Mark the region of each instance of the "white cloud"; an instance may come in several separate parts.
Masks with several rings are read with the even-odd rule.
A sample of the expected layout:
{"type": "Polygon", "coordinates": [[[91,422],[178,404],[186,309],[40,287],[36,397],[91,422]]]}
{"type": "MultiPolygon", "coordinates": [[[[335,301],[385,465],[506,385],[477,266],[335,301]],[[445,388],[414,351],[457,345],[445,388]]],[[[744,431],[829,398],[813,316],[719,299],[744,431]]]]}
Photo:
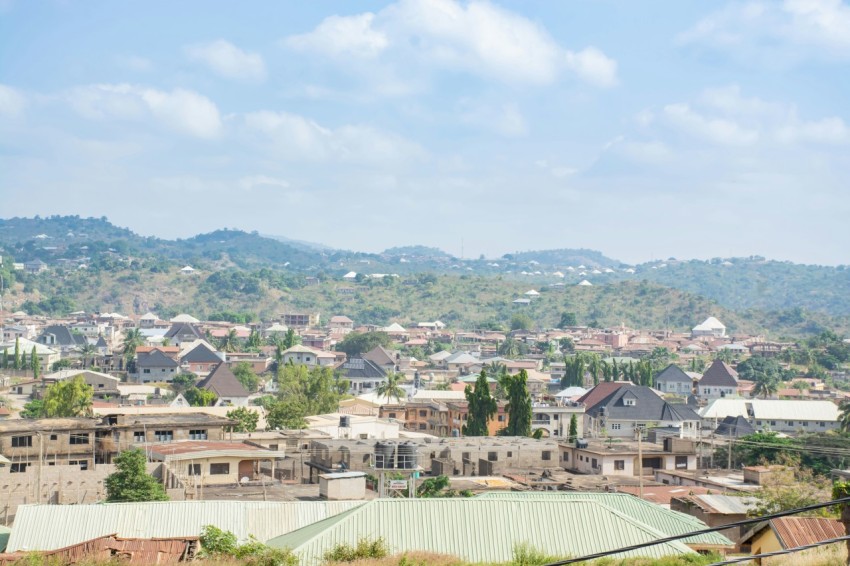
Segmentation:
{"type": "Polygon", "coordinates": [[[127,84],[98,84],[74,88],[66,94],[66,98],[73,108],[83,116],[91,119],[112,120],[143,120],[150,116],[165,127],[190,136],[209,139],[217,137],[221,133],[222,125],[218,109],[212,101],[196,92],[183,89],[164,91],[151,88],[127,84]]]}
{"type": "Polygon", "coordinates": [[[730,119],[708,117],[692,109],[688,104],[679,103],[664,106],[664,114],[668,121],[675,127],[682,130],[691,135],[716,143],[727,145],[737,145],[741,146],[754,144],[760,136],[757,131],[745,128],[730,119]]]}
{"type": "Polygon", "coordinates": [[[806,142],[828,144],[838,144],[846,142],[850,139],[850,131],[844,121],[836,116],[820,120],[812,121],[797,121],[778,127],[776,134],[778,140],[785,143],[806,142]]]}
{"type": "Polygon", "coordinates": [[[285,112],[259,111],[244,115],[244,123],[247,133],[259,136],[259,145],[270,150],[278,157],[291,160],[326,161],[337,161],[355,163],[382,163],[424,158],[425,153],[420,146],[400,136],[363,125],[345,125],[335,129],[329,128],[302,116],[285,112]]]}
{"type": "Polygon", "coordinates": [[[795,59],[805,56],[850,57],[850,6],[841,0],[785,0],[781,2],[752,1],[748,2],[734,2],[702,19],[691,28],[677,36],[680,42],[686,44],[701,44],[732,51],[736,56],[747,56],[742,50],[759,49],[764,60],[778,58],[795,59]]]}
{"type": "Polygon", "coordinates": [[[15,117],[21,115],[25,110],[27,103],[26,98],[18,90],[0,83],[0,115],[4,115],[10,117],[15,117]]]}
{"type": "Polygon", "coordinates": [[[484,1],[472,1],[465,4],[452,0],[400,0],[377,13],[364,13],[351,16],[331,16],[319,24],[312,32],[286,38],[283,43],[290,48],[338,59],[348,66],[353,58],[391,61],[396,71],[407,71],[414,64],[427,68],[466,72],[506,82],[524,84],[549,84],[565,70],[592,84],[606,86],[616,85],[616,62],[592,46],[576,52],[563,49],[553,40],[542,26],[520,15],[484,1]]]}
{"type": "Polygon", "coordinates": [[[290,183],[284,180],[264,175],[254,175],[243,177],[237,182],[240,188],[247,191],[260,187],[290,188],[290,183]]]}
{"type": "Polygon", "coordinates": [[[266,67],[262,56],[258,54],[244,51],[227,41],[220,39],[212,42],[187,46],[185,50],[189,59],[204,64],[214,72],[224,78],[240,80],[256,80],[263,81],[266,77],[266,67]]]}
{"type": "Polygon", "coordinates": [[[499,105],[493,105],[477,100],[466,99],[459,102],[458,114],[464,122],[490,132],[494,132],[506,137],[519,137],[528,134],[528,125],[523,115],[516,104],[511,103],[499,105]]]}
{"type": "Polygon", "coordinates": [[[154,65],[149,59],[138,56],[116,56],[115,60],[119,66],[126,68],[133,71],[142,72],[147,72],[153,70],[154,65]]]}

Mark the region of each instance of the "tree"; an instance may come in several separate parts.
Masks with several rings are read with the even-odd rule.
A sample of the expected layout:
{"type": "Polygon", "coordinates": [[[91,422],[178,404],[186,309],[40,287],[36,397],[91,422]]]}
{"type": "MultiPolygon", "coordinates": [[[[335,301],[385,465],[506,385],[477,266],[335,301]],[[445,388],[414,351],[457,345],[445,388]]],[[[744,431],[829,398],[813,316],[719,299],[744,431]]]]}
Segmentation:
{"type": "Polygon", "coordinates": [[[219,350],[226,352],[237,352],[240,348],[240,341],[235,329],[230,329],[226,335],[219,340],[218,345],[219,350]]]}
{"type": "Polygon", "coordinates": [[[533,325],[533,320],[526,314],[522,313],[518,313],[511,316],[510,326],[511,330],[530,330],[533,325]]]}
{"type": "Polygon", "coordinates": [[[378,385],[375,391],[379,398],[383,397],[389,400],[392,398],[396,399],[396,402],[401,402],[402,398],[406,398],[406,393],[400,385],[403,375],[403,374],[392,372],[387,375],[387,379],[378,385]]]}
{"type": "Polygon", "coordinates": [[[77,347],[77,352],[81,355],[83,362],[83,368],[87,368],[90,360],[98,351],[95,345],[94,345],[87,342],[82,345],[77,347]]]}
{"type": "Polygon", "coordinates": [[[763,374],[757,374],[753,390],[753,396],[760,396],[766,399],[770,396],[778,391],[779,385],[778,378],[775,376],[762,373],[763,374]]]}
{"type": "Polygon", "coordinates": [[[8,347],[5,347],[3,351],[2,358],[2,362],[0,362],[0,368],[4,369],[8,367],[8,347]]]}
{"type": "Polygon", "coordinates": [[[291,328],[286,331],[282,344],[284,350],[291,348],[301,343],[301,337],[295,333],[294,329],[291,328]]]}
{"type": "Polygon", "coordinates": [[[514,338],[509,336],[505,340],[500,343],[497,351],[499,355],[508,358],[512,358],[517,357],[520,353],[520,346],[518,342],[514,338]]]}
{"type": "Polygon", "coordinates": [[[391,339],[387,333],[379,331],[373,331],[363,333],[353,332],[349,333],[345,337],[337,346],[337,350],[345,352],[349,358],[358,356],[363,353],[371,350],[378,346],[390,347],[391,343],[391,339]]]}
{"type": "Polygon", "coordinates": [[[527,383],[527,372],[523,369],[518,374],[507,379],[507,384],[506,391],[508,403],[506,409],[508,413],[508,422],[504,434],[506,436],[519,436],[526,437],[531,435],[532,407],[531,397],[528,390],[527,383]]]}
{"type": "Polygon", "coordinates": [[[126,331],[125,333],[123,342],[124,356],[127,360],[131,359],[135,356],[136,348],[144,344],[144,337],[139,328],[133,328],[126,331]]]}
{"type": "Polygon", "coordinates": [[[259,351],[262,342],[260,334],[258,330],[252,329],[246,342],[246,348],[251,351],[259,351]]]}
{"type": "Polygon", "coordinates": [[[152,476],[147,473],[145,466],[146,462],[145,453],[137,448],[121,452],[113,461],[116,467],[116,471],[108,476],[105,481],[108,502],[126,502],[167,501],[168,497],[162,484],[152,476]]]}
{"type": "Polygon", "coordinates": [[[558,328],[563,329],[569,327],[577,326],[577,318],[575,312],[563,312],[561,315],[560,320],[558,324],[558,328]]]}
{"type": "Polygon", "coordinates": [[[36,347],[37,346],[33,346],[31,353],[30,362],[30,367],[33,375],[33,379],[39,379],[40,369],[40,359],[37,354],[36,347]]]}
{"type": "Polygon", "coordinates": [[[465,389],[465,394],[468,404],[468,415],[467,424],[462,427],[463,434],[467,436],[489,436],[488,422],[496,413],[498,409],[497,401],[492,397],[487,379],[486,371],[482,370],[475,383],[474,388],[467,385],[465,389]]]}
{"type": "Polygon", "coordinates": [[[573,413],[570,419],[568,437],[570,442],[574,442],[578,436],[578,429],[577,418],[575,413],[573,413]]]}
{"type": "Polygon", "coordinates": [[[185,399],[191,406],[200,407],[213,406],[217,400],[217,396],[214,392],[194,386],[192,386],[183,393],[185,399]]]}
{"type": "Polygon", "coordinates": [[[35,399],[26,403],[19,414],[20,417],[26,419],[35,419],[44,417],[44,402],[39,399],[35,399]]]}
{"type": "Polygon", "coordinates": [[[43,417],[51,418],[68,417],[82,417],[91,415],[93,389],[85,381],[81,374],[71,379],[56,382],[46,388],[43,398],[43,417]]]}
{"type": "Polygon", "coordinates": [[[191,372],[184,372],[176,375],[172,380],[171,385],[173,390],[177,393],[184,392],[196,384],[198,376],[191,372]]]}
{"type": "Polygon", "coordinates": [[[840,430],[845,433],[850,432],[850,401],[844,401],[840,406],[840,421],[839,419],[840,430]]]}
{"type": "Polygon", "coordinates": [[[293,397],[274,402],[271,406],[267,408],[266,420],[268,429],[272,430],[283,429],[301,429],[306,428],[307,423],[304,417],[306,416],[306,408],[297,397],[293,397]]]}
{"type": "Polygon", "coordinates": [[[259,418],[259,414],[255,411],[251,410],[246,407],[240,407],[226,413],[226,418],[237,421],[236,425],[227,428],[227,432],[253,432],[256,430],[259,418]]]}
{"type": "Polygon", "coordinates": [[[23,368],[21,368],[21,357],[20,342],[20,338],[16,336],[14,354],[13,366],[15,370],[19,370],[23,368]]]}
{"type": "Polygon", "coordinates": [[[252,393],[257,391],[259,383],[259,378],[253,370],[251,364],[247,362],[240,362],[233,367],[232,372],[237,379],[245,388],[247,390],[252,393]]]}

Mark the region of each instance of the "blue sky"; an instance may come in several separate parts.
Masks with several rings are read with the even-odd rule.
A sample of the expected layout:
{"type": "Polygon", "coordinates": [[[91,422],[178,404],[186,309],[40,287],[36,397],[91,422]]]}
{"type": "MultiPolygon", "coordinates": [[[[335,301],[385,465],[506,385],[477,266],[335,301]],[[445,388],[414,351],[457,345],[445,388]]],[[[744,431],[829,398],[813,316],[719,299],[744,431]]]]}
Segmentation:
{"type": "Polygon", "coordinates": [[[757,254],[807,263],[846,264],[850,229],[850,125],[850,4],[839,0],[624,2],[620,1],[456,2],[449,0],[401,0],[397,2],[90,2],[0,0],[0,191],[2,216],[68,214],[103,216],[145,235],[184,237],[222,227],[240,228],[370,252],[405,243],[431,245],[472,256],[561,247],[590,247],[625,261],[757,254]]]}

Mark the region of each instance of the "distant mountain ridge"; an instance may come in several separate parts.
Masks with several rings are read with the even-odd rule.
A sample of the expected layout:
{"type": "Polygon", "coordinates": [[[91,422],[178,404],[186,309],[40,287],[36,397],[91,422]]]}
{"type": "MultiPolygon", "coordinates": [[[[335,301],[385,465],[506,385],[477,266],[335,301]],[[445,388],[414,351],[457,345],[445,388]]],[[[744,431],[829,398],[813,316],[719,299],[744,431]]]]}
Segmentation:
{"type": "Polygon", "coordinates": [[[17,262],[39,258],[50,264],[61,262],[91,263],[107,255],[109,260],[100,264],[116,267],[114,257],[139,257],[184,264],[201,265],[208,271],[269,269],[301,276],[341,277],[344,273],[465,274],[521,280],[531,288],[541,288],[556,282],[569,286],[587,278],[594,286],[644,280],[704,297],[734,310],[759,309],[770,311],[787,311],[792,318],[800,309],[841,316],[850,315],[850,269],[844,266],[832,267],[793,264],[756,257],[722,260],[656,261],[630,267],[595,250],[566,248],[508,253],[498,259],[462,259],[437,248],[418,245],[391,247],[378,254],[339,250],[279,236],[271,237],[240,230],[222,229],[184,239],[171,240],[141,236],[128,229],[115,226],[105,218],[82,218],[78,216],[51,216],[47,217],[0,219],[0,249],[17,262]]]}

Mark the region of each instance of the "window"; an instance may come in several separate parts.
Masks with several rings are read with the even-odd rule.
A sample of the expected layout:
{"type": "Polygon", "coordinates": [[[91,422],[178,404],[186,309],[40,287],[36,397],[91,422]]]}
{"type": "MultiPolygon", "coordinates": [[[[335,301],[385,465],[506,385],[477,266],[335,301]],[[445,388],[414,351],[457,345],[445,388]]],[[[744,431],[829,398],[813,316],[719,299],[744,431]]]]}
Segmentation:
{"type": "Polygon", "coordinates": [[[762,424],[762,422],[763,421],[760,420],[756,421],[756,424],[759,426],[763,425],[762,424]]]}
{"type": "Polygon", "coordinates": [[[32,447],[32,436],[13,436],[11,440],[11,447],[32,447]]]}
{"type": "Polygon", "coordinates": [[[279,445],[277,444],[270,444],[269,446],[269,450],[276,451],[280,450],[279,449],[279,445]]]}
{"type": "Polygon", "coordinates": [[[625,469],[624,464],[625,464],[625,460],[615,460],[614,463],[614,470],[619,470],[621,471],[625,469]]]}
{"type": "Polygon", "coordinates": [[[496,452],[488,452],[488,461],[489,461],[493,462],[498,461],[498,456],[496,452]]]}
{"type": "Polygon", "coordinates": [[[419,430],[426,430],[427,426],[426,423],[419,423],[419,430]]]}
{"type": "Polygon", "coordinates": [[[163,431],[155,431],[155,440],[158,442],[168,442],[173,441],[173,431],[169,430],[163,431]]]}
{"type": "Polygon", "coordinates": [[[621,424],[619,423],[612,423],[611,425],[611,429],[614,430],[620,430],[621,428],[621,424]]]}
{"type": "Polygon", "coordinates": [[[510,458],[512,457],[512,451],[508,451],[507,453],[507,457],[510,458]]]}
{"type": "Polygon", "coordinates": [[[70,433],[70,445],[78,445],[89,444],[89,433],[70,433]]]}
{"type": "Polygon", "coordinates": [[[776,421],[770,421],[770,426],[776,426],[776,421]]]}
{"type": "Polygon", "coordinates": [[[388,413],[388,418],[393,419],[397,418],[395,412],[392,412],[388,413]]]}
{"type": "Polygon", "coordinates": [[[29,465],[28,463],[12,463],[10,466],[10,473],[24,473],[29,465]]]}
{"type": "Polygon", "coordinates": [[[146,440],[145,431],[135,431],[133,432],[134,438],[134,442],[137,443],[144,443],[146,440]]]}
{"type": "Polygon", "coordinates": [[[98,388],[102,389],[103,388],[106,386],[103,384],[98,384],[98,388]]]}
{"type": "Polygon", "coordinates": [[[676,469],[688,469],[688,460],[687,456],[675,456],[675,465],[676,469]]]}
{"type": "Polygon", "coordinates": [[[51,434],[49,438],[50,440],[54,441],[58,439],[58,435],[54,434],[51,434]]]}
{"type": "Polygon", "coordinates": [[[551,460],[551,451],[542,451],[542,452],[541,456],[542,460],[547,461],[551,460]]]}
{"type": "Polygon", "coordinates": [[[801,425],[804,427],[808,427],[808,422],[806,421],[801,421],[801,425]]]}
{"type": "Polygon", "coordinates": [[[207,429],[199,429],[197,430],[190,430],[189,437],[192,440],[207,440],[207,429]]]}
{"type": "Polygon", "coordinates": [[[497,417],[498,422],[504,422],[505,418],[504,415],[498,415],[498,419],[497,417]]]}
{"type": "Polygon", "coordinates": [[[631,398],[629,398],[623,400],[624,404],[624,406],[635,406],[636,404],[636,400],[631,398]]]}
{"type": "Polygon", "coordinates": [[[89,470],[88,469],[88,460],[71,460],[67,463],[70,465],[77,465],[79,466],[81,471],[89,470]]]}
{"type": "Polygon", "coordinates": [[[568,462],[569,460],[569,453],[565,452],[562,455],[562,459],[564,462],[568,462]]]}
{"type": "Polygon", "coordinates": [[[425,410],[420,410],[419,412],[419,416],[422,417],[427,417],[427,411],[425,410]]]}
{"type": "Polygon", "coordinates": [[[819,421],[819,426],[821,427],[825,427],[825,422],[821,421],[820,423],[819,421]]]}
{"type": "Polygon", "coordinates": [[[592,468],[594,468],[594,469],[598,467],[598,460],[595,458],[594,457],[591,461],[592,468]]]}
{"type": "Polygon", "coordinates": [[[151,373],[149,368],[145,368],[144,370],[143,368],[143,373],[145,374],[149,374],[151,373]]]}
{"type": "Polygon", "coordinates": [[[462,460],[470,460],[470,452],[462,452],[462,460]]]}
{"type": "Polygon", "coordinates": [[[211,463],[210,466],[210,475],[225,475],[229,474],[229,463],[211,463]]]}
{"type": "Polygon", "coordinates": [[[200,476],[201,474],[201,464],[189,464],[188,467],[187,474],[190,476],[200,476]]]}
{"type": "Polygon", "coordinates": [[[794,421],[786,421],[787,426],[793,427],[794,425],[794,421]]]}

